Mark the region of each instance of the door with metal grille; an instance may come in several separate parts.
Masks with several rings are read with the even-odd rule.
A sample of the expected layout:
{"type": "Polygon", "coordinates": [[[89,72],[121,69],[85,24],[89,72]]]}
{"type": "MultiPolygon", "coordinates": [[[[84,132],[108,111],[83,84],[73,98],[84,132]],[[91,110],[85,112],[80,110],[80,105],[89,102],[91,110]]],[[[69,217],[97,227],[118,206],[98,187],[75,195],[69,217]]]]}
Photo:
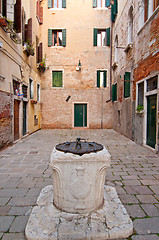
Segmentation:
{"type": "Polygon", "coordinates": [[[151,147],[155,148],[156,140],[156,107],[157,99],[157,95],[151,95],[153,96],[148,96],[147,99],[147,145],[151,146],[151,147]]]}
{"type": "Polygon", "coordinates": [[[18,100],[14,100],[14,141],[18,140],[19,138],[19,101],[18,100]]]}

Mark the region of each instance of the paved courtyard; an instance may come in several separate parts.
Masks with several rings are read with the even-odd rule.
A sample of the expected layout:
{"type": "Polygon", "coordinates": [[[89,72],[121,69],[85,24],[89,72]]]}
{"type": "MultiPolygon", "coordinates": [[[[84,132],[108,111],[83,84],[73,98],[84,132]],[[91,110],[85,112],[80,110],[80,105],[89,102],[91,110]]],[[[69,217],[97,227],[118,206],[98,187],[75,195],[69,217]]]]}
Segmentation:
{"type": "Polygon", "coordinates": [[[159,156],[154,153],[149,149],[138,145],[113,130],[41,130],[27,137],[4,150],[0,151],[0,240],[25,240],[24,230],[32,208],[36,203],[37,198],[42,188],[48,185],[52,184],[51,173],[49,166],[49,161],[51,152],[54,146],[61,142],[75,140],[78,136],[90,141],[95,141],[104,145],[108,150],[112,156],[111,165],[107,173],[105,183],[116,188],[119,197],[133,221],[134,229],[134,234],[128,240],[159,240],[159,156]]]}

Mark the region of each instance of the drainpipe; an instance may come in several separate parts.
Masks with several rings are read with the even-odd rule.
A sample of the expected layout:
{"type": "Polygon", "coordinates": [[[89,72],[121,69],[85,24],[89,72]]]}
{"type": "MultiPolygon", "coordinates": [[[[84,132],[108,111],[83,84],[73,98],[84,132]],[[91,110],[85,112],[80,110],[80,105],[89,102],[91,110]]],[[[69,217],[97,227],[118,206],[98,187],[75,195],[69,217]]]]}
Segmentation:
{"type": "Polygon", "coordinates": [[[10,117],[11,121],[10,128],[10,142],[13,143],[12,135],[12,131],[13,117],[13,106],[12,95],[12,91],[11,93],[12,89],[11,82],[10,83],[10,117]]]}
{"type": "MultiPolygon", "coordinates": [[[[110,37],[110,99],[106,101],[106,103],[110,102],[112,99],[112,43],[113,31],[112,26],[113,28],[113,23],[111,19],[110,37]]],[[[111,15],[110,16],[111,18],[111,15]]]]}

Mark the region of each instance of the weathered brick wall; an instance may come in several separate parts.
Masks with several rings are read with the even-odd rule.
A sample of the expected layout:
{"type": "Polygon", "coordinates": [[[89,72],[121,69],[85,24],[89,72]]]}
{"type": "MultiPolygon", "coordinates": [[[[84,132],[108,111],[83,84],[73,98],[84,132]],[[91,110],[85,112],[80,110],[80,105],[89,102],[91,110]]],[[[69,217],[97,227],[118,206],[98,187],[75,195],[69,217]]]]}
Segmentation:
{"type": "Polygon", "coordinates": [[[10,95],[8,93],[0,91],[0,148],[4,147],[6,145],[10,144],[11,140],[11,124],[10,107],[10,95]]]}

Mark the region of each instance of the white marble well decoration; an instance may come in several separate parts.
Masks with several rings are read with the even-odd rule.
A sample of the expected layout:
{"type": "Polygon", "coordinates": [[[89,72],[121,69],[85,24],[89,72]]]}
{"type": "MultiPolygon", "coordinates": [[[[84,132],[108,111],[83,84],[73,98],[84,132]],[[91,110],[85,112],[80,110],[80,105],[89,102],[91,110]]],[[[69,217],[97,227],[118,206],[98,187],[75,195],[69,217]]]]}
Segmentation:
{"type": "Polygon", "coordinates": [[[70,153],[66,153],[59,151],[54,148],[51,156],[51,160],[50,165],[52,169],[53,173],[53,193],[54,197],[53,202],[56,207],[61,210],[71,213],[88,213],[95,210],[100,208],[104,202],[104,185],[106,173],[106,169],[110,166],[110,155],[104,147],[101,151],[84,154],[81,156],[70,153]]]}

